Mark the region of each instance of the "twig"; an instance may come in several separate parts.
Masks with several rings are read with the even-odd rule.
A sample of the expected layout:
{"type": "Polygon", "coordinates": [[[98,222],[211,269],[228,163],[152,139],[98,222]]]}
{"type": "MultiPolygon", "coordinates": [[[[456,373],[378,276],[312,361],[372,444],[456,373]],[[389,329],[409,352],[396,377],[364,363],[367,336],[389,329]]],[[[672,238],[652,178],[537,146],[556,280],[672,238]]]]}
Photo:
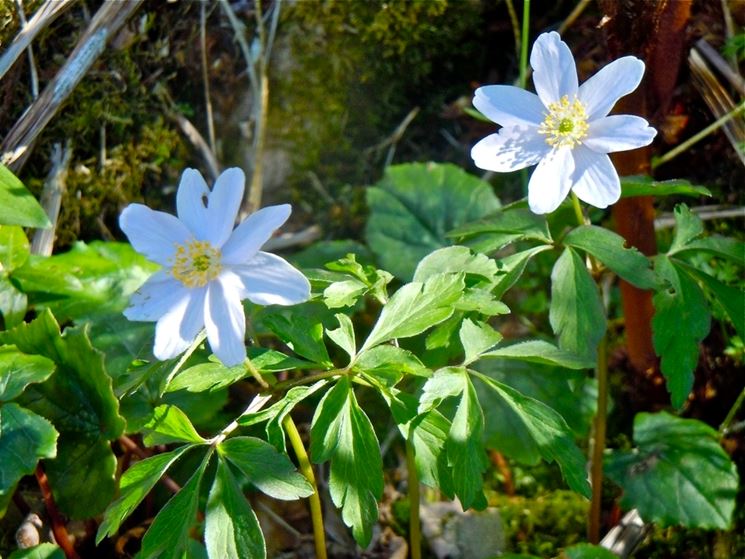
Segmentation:
{"type": "MultiPolygon", "coordinates": [[[[137,445],[133,440],[125,435],[121,435],[118,440],[121,445],[127,450],[136,455],[143,460],[150,457],[148,453],[137,445]]],[[[160,482],[172,493],[178,493],[181,489],[180,485],[167,475],[164,474],[160,479],[160,482]]]]}
{"type": "Polygon", "coordinates": [[[266,514],[277,524],[284,529],[298,541],[302,539],[302,533],[297,530],[287,522],[283,518],[270,508],[267,504],[262,501],[256,501],[256,506],[266,514]]]}
{"type": "Polygon", "coordinates": [[[49,257],[52,253],[55,237],[56,227],[59,215],[62,197],[65,191],[65,186],[68,168],[72,153],[69,141],[65,145],[64,151],[59,143],[54,144],[51,157],[52,166],[42,191],[40,202],[51,222],[51,226],[46,229],[37,229],[34,234],[31,247],[31,253],[49,257]]]}
{"type": "Polygon", "coordinates": [[[68,535],[63,518],[58,509],[48,482],[48,479],[40,462],[36,468],[35,475],[49,516],[52,524],[52,530],[56,541],[65,554],[67,559],[80,559],[68,535]]]}
{"type": "Polygon", "coordinates": [[[186,138],[197,150],[202,157],[207,167],[207,169],[213,181],[220,175],[219,168],[220,168],[215,155],[197,128],[185,117],[179,113],[172,110],[167,112],[168,116],[175,121],[186,138]]]}
{"type": "Polygon", "coordinates": [[[313,225],[295,233],[282,234],[276,237],[271,238],[263,245],[263,249],[271,252],[300,245],[308,245],[321,237],[321,228],[317,225],[313,225]]]}
{"type": "Polygon", "coordinates": [[[633,509],[624,515],[619,524],[613,527],[600,542],[600,546],[605,548],[616,554],[622,559],[628,558],[642,541],[649,530],[651,526],[645,524],[643,520],[640,516],[637,509],[633,509]]]}
{"type": "Polygon", "coordinates": [[[581,14],[590,2],[590,0],[580,0],[572,11],[567,17],[560,25],[558,28],[558,33],[563,34],[574,22],[581,14]]]}
{"type": "Polygon", "coordinates": [[[699,51],[703,57],[719,71],[741,95],[745,96],[745,80],[730,67],[730,66],[721,56],[706,40],[702,38],[695,43],[695,49],[699,51]]]}
{"type": "Polygon", "coordinates": [[[506,4],[512,28],[515,45],[515,53],[518,58],[520,55],[521,38],[520,23],[514,5],[513,0],[506,0],[506,4]]]}
{"type": "MultiPolygon", "coordinates": [[[[38,98],[39,94],[38,74],[36,68],[32,46],[29,44],[27,51],[29,63],[29,68],[31,84],[31,89],[32,97],[34,100],[38,98]]],[[[27,26],[27,22],[23,6],[22,0],[15,0],[16,7],[18,12],[20,23],[23,29],[27,26]]]]}
{"type": "Polygon", "coordinates": [[[6,136],[0,148],[3,162],[16,174],[21,169],[30,152],[31,147],[40,133],[51,120],[94,62],[103,51],[108,41],[127,19],[139,6],[142,0],[130,0],[126,2],[105,2],[97,12],[64,65],[40,95],[23,114],[6,136]]]}
{"type": "Polygon", "coordinates": [[[215,133],[212,106],[211,103],[206,45],[206,0],[202,0],[200,4],[200,38],[202,73],[204,91],[206,115],[208,134],[209,145],[212,153],[216,153],[216,148],[215,133]]]}
{"type": "MultiPolygon", "coordinates": [[[[700,219],[705,221],[709,220],[735,218],[745,218],[745,207],[720,209],[722,206],[702,206],[691,209],[700,219]]],[[[655,230],[660,230],[673,227],[677,224],[673,214],[665,214],[654,220],[654,226],[655,230]]]]}

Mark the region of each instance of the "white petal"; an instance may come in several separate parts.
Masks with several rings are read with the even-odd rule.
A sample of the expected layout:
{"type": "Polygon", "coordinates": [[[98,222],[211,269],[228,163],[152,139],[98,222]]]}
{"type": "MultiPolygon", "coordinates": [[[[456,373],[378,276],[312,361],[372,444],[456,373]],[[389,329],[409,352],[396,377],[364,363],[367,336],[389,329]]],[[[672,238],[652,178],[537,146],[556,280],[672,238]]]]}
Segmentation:
{"type": "Polygon", "coordinates": [[[189,230],[179,219],[172,215],[162,212],[153,210],[141,204],[130,204],[122,212],[119,219],[119,225],[136,251],[144,255],[149,259],[162,265],[167,265],[169,260],[173,256],[176,246],[185,242],[191,237],[189,230]]]}
{"type": "Polygon", "coordinates": [[[231,271],[239,278],[241,286],[241,298],[247,298],[257,305],[291,305],[303,302],[310,298],[310,284],[304,275],[279,256],[264,252],[258,252],[251,261],[243,265],[231,267],[231,271]]]}
{"type": "Polygon", "coordinates": [[[207,219],[207,211],[205,205],[205,200],[209,198],[210,193],[209,189],[205,181],[200,172],[194,169],[186,168],[182,174],[181,180],[177,192],[177,214],[179,218],[189,229],[194,237],[201,240],[205,240],[207,219]]]}
{"type": "Polygon", "coordinates": [[[552,150],[546,142],[544,137],[537,132],[537,126],[522,126],[520,127],[505,127],[481,140],[471,149],[471,155],[476,166],[482,169],[500,172],[508,172],[524,168],[536,164],[552,150]]]}
{"type": "Polygon", "coordinates": [[[205,300],[208,287],[204,287],[191,289],[190,294],[189,301],[179,328],[179,333],[182,338],[193,341],[205,325],[205,300]]]}
{"type": "Polygon", "coordinates": [[[205,314],[205,322],[207,337],[213,352],[225,366],[233,366],[241,364],[246,359],[246,351],[244,341],[246,327],[244,310],[235,287],[221,277],[209,284],[207,294],[205,314]]]}
{"type": "Polygon", "coordinates": [[[557,32],[549,32],[539,36],[534,43],[530,58],[530,63],[533,70],[533,80],[537,94],[545,106],[557,101],[566,94],[571,101],[578,92],[578,82],[575,61],[569,48],[561,39],[557,32]]]}
{"type": "Polygon", "coordinates": [[[609,153],[634,149],[649,145],[657,134],[656,130],[650,126],[646,120],[640,117],[631,115],[613,115],[590,122],[587,136],[582,142],[588,148],[599,153],[609,153]]]}
{"type": "Polygon", "coordinates": [[[578,145],[573,151],[573,156],[575,160],[575,170],[573,174],[574,183],[572,190],[581,200],[595,207],[604,208],[616,202],[620,198],[621,190],[619,177],[607,154],[600,154],[578,145]]]}
{"type": "Polygon", "coordinates": [[[242,264],[248,262],[271,236],[273,232],[285,223],[291,212],[291,207],[288,203],[283,205],[271,206],[263,208],[252,214],[237,227],[222,248],[222,260],[224,264],[231,265],[242,264]]]}
{"type": "Polygon", "coordinates": [[[231,168],[223,171],[217,179],[208,200],[207,212],[206,235],[205,240],[220,248],[231,235],[244,193],[245,176],[241,168],[231,168]]]}
{"type": "Polygon", "coordinates": [[[643,76],[645,68],[644,62],[634,56],[627,56],[616,60],[604,67],[580,86],[577,95],[584,106],[589,120],[593,120],[607,115],[611,109],[620,98],[635,90],[639,84],[643,76]]]}
{"type": "Polygon", "coordinates": [[[187,349],[196,335],[189,337],[183,336],[181,327],[191,299],[191,293],[186,289],[183,294],[165,314],[157,321],[154,347],[153,352],[156,358],[160,360],[164,360],[171,359],[177,356],[187,349]]]}
{"type": "Polygon", "coordinates": [[[130,320],[137,321],[156,321],[169,311],[178,301],[186,295],[186,288],[167,271],[161,270],[152,275],[138,290],[133,293],[130,299],[130,306],[124,311],[124,315],[130,320]]]}
{"type": "Polygon", "coordinates": [[[546,109],[537,95],[523,89],[511,86],[501,85],[491,85],[478,88],[475,92],[473,104],[480,112],[494,122],[506,127],[521,125],[538,125],[544,120],[546,109]]]}
{"type": "Polygon", "coordinates": [[[566,197],[572,185],[571,177],[574,170],[574,162],[570,148],[565,147],[552,150],[538,165],[532,175],[529,182],[529,204],[531,211],[537,214],[543,214],[553,212],[566,197]]]}

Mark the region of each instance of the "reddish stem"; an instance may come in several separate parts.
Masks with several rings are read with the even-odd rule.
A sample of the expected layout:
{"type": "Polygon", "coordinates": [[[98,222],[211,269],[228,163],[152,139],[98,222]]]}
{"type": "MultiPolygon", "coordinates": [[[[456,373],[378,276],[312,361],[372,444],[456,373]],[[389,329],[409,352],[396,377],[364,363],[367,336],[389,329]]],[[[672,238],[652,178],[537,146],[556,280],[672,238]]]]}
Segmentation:
{"type": "Polygon", "coordinates": [[[54,537],[57,543],[63,551],[68,559],[80,559],[69,537],[64,520],[56,505],[46,474],[40,462],[36,467],[35,474],[46,508],[47,512],[52,523],[52,529],[54,537]]]}

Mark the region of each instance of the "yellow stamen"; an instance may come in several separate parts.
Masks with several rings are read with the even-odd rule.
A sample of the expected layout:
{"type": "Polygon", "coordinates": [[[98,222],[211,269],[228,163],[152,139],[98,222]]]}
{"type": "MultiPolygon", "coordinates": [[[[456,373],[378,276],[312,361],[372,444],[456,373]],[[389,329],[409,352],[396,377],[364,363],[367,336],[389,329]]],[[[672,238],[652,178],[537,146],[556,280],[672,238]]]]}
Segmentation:
{"type": "Polygon", "coordinates": [[[185,244],[177,246],[173,261],[171,273],[175,278],[183,283],[187,288],[201,287],[216,278],[221,270],[221,252],[206,241],[192,240],[185,244]]]}
{"type": "Polygon", "coordinates": [[[586,135],[589,127],[584,106],[576,97],[571,103],[566,95],[557,102],[549,104],[547,113],[544,121],[538,128],[538,132],[546,136],[546,141],[550,146],[567,147],[572,148],[579,144],[586,135]]]}

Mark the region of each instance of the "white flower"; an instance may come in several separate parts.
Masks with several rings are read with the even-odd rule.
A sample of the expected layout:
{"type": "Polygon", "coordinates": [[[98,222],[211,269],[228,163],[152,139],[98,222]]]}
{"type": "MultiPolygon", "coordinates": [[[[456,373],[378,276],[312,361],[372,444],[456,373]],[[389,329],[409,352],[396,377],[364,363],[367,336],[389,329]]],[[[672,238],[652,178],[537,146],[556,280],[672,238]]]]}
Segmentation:
{"type": "Polygon", "coordinates": [[[263,208],[251,215],[237,227],[233,227],[244,192],[244,174],[239,168],[231,168],[220,174],[211,192],[198,170],[185,169],[177,193],[177,217],[139,204],[130,204],[120,215],[120,226],[135,249],[162,267],[135,292],[124,315],[132,321],[157,321],[153,354],[160,360],[173,358],[187,349],[204,327],[213,352],[227,367],[242,363],[246,357],[244,341],[246,324],[242,300],[246,298],[259,305],[290,305],[306,301],[311,294],[308,280],[281,257],[258,250],[289,217],[292,208],[287,204],[263,208]]]}
{"type": "Polygon", "coordinates": [[[533,47],[530,60],[537,95],[516,87],[501,85],[484,86],[476,90],[473,104],[480,112],[503,127],[498,132],[483,139],[473,147],[471,154],[476,166],[486,170],[508,172],[538,164],[530,179],[528,199],[531,210],[539,214],[552,212],[559,206],[571,189],[582,200],[601,209],[618,201],[621,193],[619,177],[607,154],[642,147],[651,143],[657,132],[643,118],[629,115],[607,115],[618,99],[636,89],[644,73],[644,63],[631,55],[610,63],[580,86],[571,51],[556,32],[540,34],[533,47]]]}

